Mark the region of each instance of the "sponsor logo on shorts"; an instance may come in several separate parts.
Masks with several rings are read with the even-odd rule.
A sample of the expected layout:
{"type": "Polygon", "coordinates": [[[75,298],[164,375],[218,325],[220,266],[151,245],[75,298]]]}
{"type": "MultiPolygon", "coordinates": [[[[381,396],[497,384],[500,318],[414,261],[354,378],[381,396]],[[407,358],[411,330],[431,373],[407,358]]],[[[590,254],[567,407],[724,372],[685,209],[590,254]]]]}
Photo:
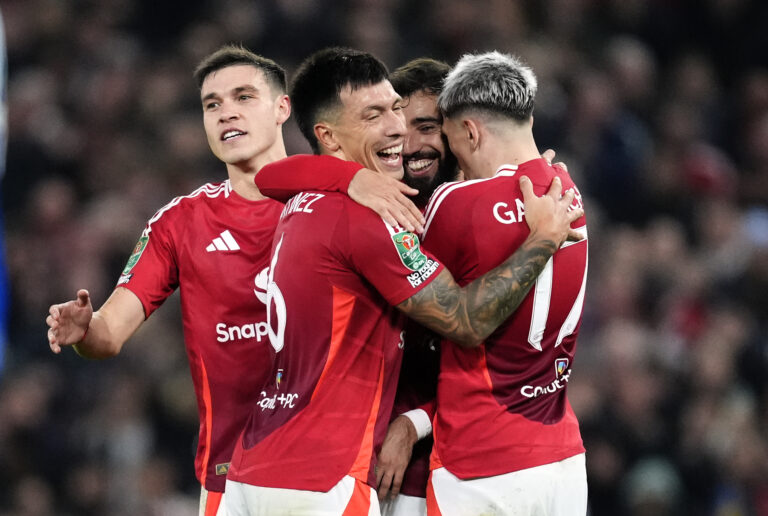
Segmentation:
{"type": "Polygon", "coordinates": [[[230,463],[228,461],[227,463],[223,463],[215,465],[215,474],[218,476],[222,475],[226,475],[230,467],[230,463]]]}
{"type": "Polygon", "coordinates": [[[434,260],[425,258],[426,260],[422,268],[414,273],[408,275],[407,278],[412,287],[416,287],[420,285],[427,279],[436,271],[439,266],[438,262],[434,260]]]}
{"type": "Polygon", "coordinates": [[[427,257],[421,252],[418,236],[410,232],[399,232],[391,236],[402,262],[409,270],[418,271],[422,269],[427,261],[427,257]]]}

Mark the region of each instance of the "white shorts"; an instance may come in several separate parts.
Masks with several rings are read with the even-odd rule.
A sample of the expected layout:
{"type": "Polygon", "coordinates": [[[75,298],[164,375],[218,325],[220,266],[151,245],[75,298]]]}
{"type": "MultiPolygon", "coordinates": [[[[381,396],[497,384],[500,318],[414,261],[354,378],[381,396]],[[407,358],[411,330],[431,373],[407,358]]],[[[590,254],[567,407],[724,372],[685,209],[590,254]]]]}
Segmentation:
{"type": "Polygon", "coordinates": [[[399,494],[394,500],[388,499],[381,503],[381,516],[426,516],[427,512],[426,499],[418,497],[399,494]]]}
{"type": "Polygon", "coordinates": [[[427,493],[428,516],[475,516],[479,514],[499,516],[585,516],[587,511],[587,487],[585,457],[583,453],[562,461],[496,476],[465,480],[461,480],[442,467],[431,472],[427,493]]]}
{"type": "Polygon", "coordinates": [[[229,480],[226,483],[226,510],[228,516],[381,516],[376,491],[366,484],[350,476],[346,476],[327,492],[322,492],[255,486],[229,480]]]}
{"type": "Polygon", "coordinates": [[[226,512],[224,498],[224,493],[214,492],[209,492],[203,487],[201,487],[201,492],[199,512],[199,516],[226,516],[226,512]]]}

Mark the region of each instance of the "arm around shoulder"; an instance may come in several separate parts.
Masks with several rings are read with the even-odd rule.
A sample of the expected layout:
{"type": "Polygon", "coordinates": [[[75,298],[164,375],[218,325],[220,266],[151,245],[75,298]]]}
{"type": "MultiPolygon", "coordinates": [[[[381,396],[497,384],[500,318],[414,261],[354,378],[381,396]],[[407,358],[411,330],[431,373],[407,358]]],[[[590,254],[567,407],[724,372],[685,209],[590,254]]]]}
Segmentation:
{"type": "Polygon", "coordinates": [[[476,347],[518,308],[548,261],[566,239],[574,237],[570,225],[583,215],[583,209],[570,207],[575,194],[571,190],[561,197],[562,187],[560,180],[556,178],[546,195],[540,197],[534,196],[530,179],[522,177],[520,182],[525,200],[526,220],[530,228],[530,233],[524,242],[510,257],[497,267],[462,288],[457,285],[449,271],[445,269],[427,285],[397,306],[402,311],[415,320],[458,344],[468,347],[476,347]]]}
{"type": "Polygon", "coordinates": [[[294,155],[266,165],[256,174],[255,183],[262,194],[279,201],[284,202],[300,192],[308,190],[314,190],[346,193],[352,179],[362,166],[356,163],[325,155],[294,155]]]}

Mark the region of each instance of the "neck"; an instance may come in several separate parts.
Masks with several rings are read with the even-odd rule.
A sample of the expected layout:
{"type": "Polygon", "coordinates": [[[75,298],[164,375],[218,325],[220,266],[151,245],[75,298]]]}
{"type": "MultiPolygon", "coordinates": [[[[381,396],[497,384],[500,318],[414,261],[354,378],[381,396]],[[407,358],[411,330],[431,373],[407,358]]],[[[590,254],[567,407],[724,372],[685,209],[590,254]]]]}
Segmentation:
{"type": "Polygon", "coordinates": [[[248,200],[262,200],[268,198],[260,192],[254,181],[256,174],[266,165],[284,158],[287,156],[282,138],[279,138],[273,146],[256,156],[247,161],[239,163],[227,163],[226,167],[232,188],[238,195],[248,200]]]}
{"type": "Polygon", "coordinates": [[[530,129],[515,128],[498,135],[491,136],[496,140],[489,143],[491,143],[486,150],[482,165],[479,169],[477,177],[482,178],[493,177],[500,166],[507,164],[517,165],[541,157],[530,129]]]}

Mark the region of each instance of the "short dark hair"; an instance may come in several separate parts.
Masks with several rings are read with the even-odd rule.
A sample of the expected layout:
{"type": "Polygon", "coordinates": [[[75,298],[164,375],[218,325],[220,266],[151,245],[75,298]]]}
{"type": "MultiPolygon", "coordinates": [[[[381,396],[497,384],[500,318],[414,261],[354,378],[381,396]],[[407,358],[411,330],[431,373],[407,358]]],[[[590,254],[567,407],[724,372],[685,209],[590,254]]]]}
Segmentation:
{"type": "Polygon", "coordinates": [[[267,82],[275,92],[283,93],[287,91],[285,70],[274,61],[254,53],[241,45],[229,44],[223,46],[202,60],[198,65],[193,74],[200,90],[207,76],[214,72],[227,67],[239,65],[249,65],[261,70],[267,82]]]}
{"type": "Polygon", "coordinates": [[[290,94],[293,112],[300,130],[311,146],[315,153],[319,153],[319,144],[314,133],[314,126],[328,110],[338,107],[340,103],[340,91],[349,85],[353,91],[361,87],[380,83],[388,78],[388,71],[385,65],[371,54],[349,48],[333,47],[321,50],[308,57],[300,66],[293,79],[290,94]]]}
{"type": "Polygon", "coordinates": [[[450,66],[446,63],[429,58],[417,58],[396,69],[390,76],[390,81],[398,94],[403,97],[410,97],[414,92],[424,91],[429,94],[436,96],[440,94],[443,88],[443,82],[445,78],[450,71],[450,66]]]}

